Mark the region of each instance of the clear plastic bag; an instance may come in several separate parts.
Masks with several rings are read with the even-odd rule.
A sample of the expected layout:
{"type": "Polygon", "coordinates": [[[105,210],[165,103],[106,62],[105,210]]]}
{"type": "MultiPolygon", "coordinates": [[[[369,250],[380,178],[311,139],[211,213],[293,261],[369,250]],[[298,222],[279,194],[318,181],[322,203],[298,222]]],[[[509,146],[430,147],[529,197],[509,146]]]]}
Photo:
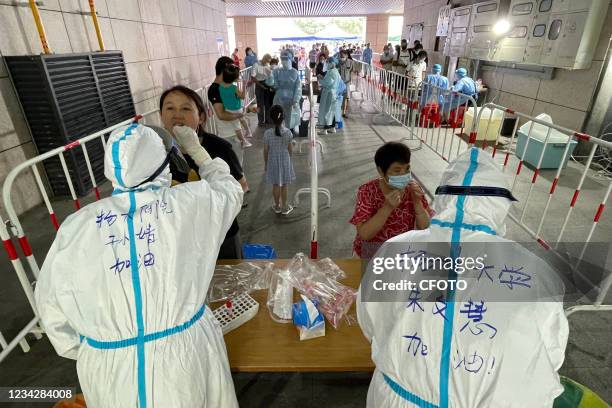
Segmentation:
{"type": "Polygon", "coordinates": [[[356,297],[356,290],[337,282],[333,277],[340,276],[345,276],[344,272],[339,269],[335,263],[328,258],[318,262],[314,262],[309,259],[302,253],[298,253],[287,266],[287,280],[301,293],[309,298],[317,301],[320,310],[335,329],[338,329],[344,317],[353,303],[356,297]]]}
{"type": "Polygon", "coordinates": [[[346,278],[346,273],[341,269],[329,258],[324,258],[315,262],[313,261],[303,253],[297,253],[286,268],[293,272],[297,270],[300,275],[307,275],[311,273],[321,273],[334,280],[338,281],[346,278]]]}
{"type": "Polygon", "coordinates": [[[338,281],[342,280],[346,278],[346,273],[341,269],[329,258],[324,258],[316,262],[316,264],[320,271],[334,280],[338,281]]]}
{"type": "Polygon", "coordinates": [[[274,266],[272,262],[257,263],[245,262],[235,265],[217,265],[212,279],[209,288],[207,299],[207,303],[231,299],[245,293],[249,293],[255,290],[268,289],[274,266]]]}
{"type": "Polygon", "coordinates": [[[285,269],[278,269],[273,271],[272,272],[268,294],[267,305],[271,318],[278,323],[292,323],[293,288],[290,282],[287,278],[289,272],[285,269]]]}

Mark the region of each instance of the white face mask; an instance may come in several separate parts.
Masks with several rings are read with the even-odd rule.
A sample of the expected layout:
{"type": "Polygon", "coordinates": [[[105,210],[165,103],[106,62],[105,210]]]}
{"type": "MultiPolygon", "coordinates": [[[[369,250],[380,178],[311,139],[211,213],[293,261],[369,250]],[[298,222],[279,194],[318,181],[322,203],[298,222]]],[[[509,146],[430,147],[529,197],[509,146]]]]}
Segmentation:
{"type": "Polygon", "coordinates": [[[345,57],[340,58],[341,61],[345,61],[348,59],[345,57]]]}

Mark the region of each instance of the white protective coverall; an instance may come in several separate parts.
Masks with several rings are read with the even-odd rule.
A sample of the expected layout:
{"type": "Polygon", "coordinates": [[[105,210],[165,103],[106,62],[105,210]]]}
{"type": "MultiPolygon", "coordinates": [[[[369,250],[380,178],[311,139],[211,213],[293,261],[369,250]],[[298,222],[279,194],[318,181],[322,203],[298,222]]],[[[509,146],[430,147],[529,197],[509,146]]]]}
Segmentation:
{"type": "Polygon", "coordinates": [[[115,188],[112,196],[91,204],[67,218],[61,226],[44,262],[35,292],[38,309],[48,337],[59,355],[76,360],[79,380],[88,406],[92,408],[145,407],[238,407],[221,329],[208,306],[204,302],[214,270],[218,251],[226,233],[241,207],[243,190],[230,174],[227,164],[220,159],[212,159],[199,144],[195,132],[185,127],[174,128],[179,145],[198,163],[201,181],[185,183],[170,189],[171,177],[162,140],[154,131],[141,125],[134,124],[114,131],[109,138],[105,155],[105,174],[115,188]],[[151,181],[138,186],[162,167],[161,173],[151,181]],[[176,129],[183,130],[181,139],[176,129]]]}
{"type": "MultiPolygon", "coordinates": [[[[498,196],[456,195],[436,195],[433,207],[436,213],[428,229],[409,231],[390,240],[382,246],[375,257],[392,257],[406,249],[414,252],[433,243],[444,243],[451,248],[460,248],[460,257],[477,256],[468,252],[478,248],[487,254],[485,266],[486,277],[477,276],[468,287],[469,293],[460,295],[464,300],[467,296],[486,310],[479,317],[466,313],[466,301],[447,301],[459,297],[459,291],[446,291],[445,300],[414,303],[415,297],[401,293],[393,302],[365,302],[374,292],[373,286],[361,283],[357,306],[358,319],[364,334],[371,342],[372,356],[376,369],[368,391],[367,406],[374,408],[396,407],[461,408],[552,407],[553,401],[563,391],[557,371],[561,367],[568,338],[568,324],[558,295],[564,287],[553,277],[554,273],[548,264],[518,244],[501,238],[505,233],[505,218],[512,201],[498,196]],[[550,301],[531,302],[521,301],[533,290],[550,301]],[[515,295],[517,301],[495,302],[490,296],[501,293],[507,299],[515,295]],[[506,274],[508,269],[518,270],[519,265],[524,267],[515,276],[515,281],[506,274]]],[[[448,166],[442,178],[441,186],[489,186],[507,188],[503,174],[488,154],[473,147],[448,166]]]]}
{"type": "MultiPolygon", "coordinates": [[[[282,66],[272,71],[274,84],[276,90],[273,102],[274,105],[280,105],[283,109],[285,120],[285,126],[292,130],[300,124],[301,111],[299,105],[300,100],[302,96],[302,85],[300,79],[299,72],[289,65],[288,67],[282,66]]],[[[283,62],[292,61],[293,57],[289,60],[287,56],[289,53],[283,56],[283,62]]]]}
{"type": "Polygon", "coordinates": [[[321,97],[320,98],[318,120],[318,124],[322,126],[331,126],[333,122],[336,112],[338,88],[339,84],[342,80],[334,62],[328,62],[328,70],[326,75],[319,83],[321,97]]]}

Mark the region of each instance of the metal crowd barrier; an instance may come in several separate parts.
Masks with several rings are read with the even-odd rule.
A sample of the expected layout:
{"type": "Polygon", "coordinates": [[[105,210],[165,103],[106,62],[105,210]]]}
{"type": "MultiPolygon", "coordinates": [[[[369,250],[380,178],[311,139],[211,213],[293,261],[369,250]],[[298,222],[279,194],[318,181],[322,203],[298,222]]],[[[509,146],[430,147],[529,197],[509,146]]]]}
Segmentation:
{"type": "Polygon", "coordinates": [[[244,107],[246,108],[255,101],[256,97],[255,92],[256,86],[256,82],[252,77],[252,73],[253,67],[251,66],[240,71],[240,75],[238,84],[238,88],[245,93],[244,103],[244,107]]]}
{"type": "Polygon", "coordinates": [[[363,100],[369,102],[381,113],[409,131],[409,135],[401,140],[415,140],[419,141],[418,149],[424,144],[439,156],[446,161],[452,160],[468,148],[472,141],[476,124],[474,119],[466,129],[465,117],[467,113],[475,118],[478,112],[476,100],[470,96],[429,84],[424,81],[419,84],[403,75],[372,65],[365,76],[357,76],[357,88],[364,96],[363,100]]]}
{"type": "MultiPolygon", "coordinates": [[[[92,183],[92,187],[96,200],[100,200],[101,196],[98,186],[104,180],[96,180],[88,153],[86,143],[99,138],[106,149],[106,136],[119,127],[141,120],[146,124],[159,124],[159,109],[155,109],[124,121],[28,160],[18,165],[7,175],[2,191],[3,201],[8,217],[6,223],[0,216],[0,235],[9,259],[12,264],[34,316],[9,343],[0,332],[0,364],[19,343],[24,352],[29,352],[29,346],[25,338],[31,332],[39,340],[43,331],[39,323],[39,317],[36,309],[33,286],[39,274],[40,269],[29,242],[12,202],[12,188],[17,177],[27,169],[31,169],[48,212],[51,223],[56,231],[60,224],[55,213],[37,165],[52,157],[58,157],[62,166],[76,211],[81,207],[80,201],[76,194],[69,171],[64,158],[64,152],[81,147],[92,183]],[[11,238],[11,233],[17,239],[19,246],[31,273],[31,278],[27,273],[11,238]]],[[[245,91],[245,108],[255,101],[254,84],[250,79],[251,67],[241,71],[239,88],[245,91]]],[[[207,87],[203,87],[196,90],[205,103],[207,118],[205,131],[215,134],[217,129],[213,108],[207,98],[207,87]]]]}
{"type": "Polygon", "coordinates": [[[312,78],[312,71],[307,69],[306,74],[307,82],[309,85],[309,93],[308,97],[310,108],[309,139],[310,151],[310,165],[311,175],[310,180],[311,184],[309,188],[301,188],[295,193],[294,200],[295,206],[299,205],[299,197],[303,194],[310,194],[311,226],[309,235],[310,241],[310,257],[315,260],[318,256],[318,209],[319,211],[318,197],[319,193],[325,195],[327,199],[326,207],[331,207],[331,194],[328,189],[319,187],[318,182],[318,147],[319,143],[317,137],[315,111],[314,107],[315,101],[313,93],[312,78]]]}
{"type": "MultiPolygon", "coordinates": [[[[569,226],[573,230],[582,229],[591,222],[581,240],[581,248],[572,269],[580,276],[585,277],[578,269],[598,227],[612,189],[612,178],[593,179],[593,159],[598,148],[612,149],[612,142],[569,129],[493,103],[487,103],[482,107],[476,120],[475,138],[483,133],[481,148],[491,152],[492,157],[500,157],[504,171],[514,171],[511,190],[519,199],[521,207],[509,213],[509,217],[547,250],[551,250],[556,254],[560,244],[568,241],[566,236],[569,226]],[[589,152],[581,166],[573,166],[581,171],[578,181],[574,183],[564,170],[564,163],[571,160],[573,148],[578,142],[582,144],[581,148],[589,152]],[[546,153],[550,147],[562,152],[558,167],[549,170],[550,164],[543,168],[546,153]],[[517,120],[510,135],[504,138],[505,146],[500,146],[502,123],[509,115],[517,120]],[[601,189],[588,188],[590,196],[588,201],[578,202],[588,177],[601,186],[601,189]],[[538,194],[547,200],[543,209],[532,204],[538,194]],[[555,233],[551,232],[545,237],[544,226],[561,226],[555,233]],[[518,130],[521,121],[528,128],[526,133],[518,130]],[[551,180],[541,176],[544,172],[551,180]],[[564,137],[564,141],[558,140],[560,136],[564,137]],[[577,205],[583,204],[578,210],[577,205]],[[535,133],[536,125],[539,129],[535,133]]],[[[577,311],[594,310],[612,310],[612,305],[603,305],[604,300],[612,284],[612,274],[602,277],[602,282],[594,285],[595,297],[593,304],[588,304],[573,306],[566,310],[567,316],[577,311]]]]}

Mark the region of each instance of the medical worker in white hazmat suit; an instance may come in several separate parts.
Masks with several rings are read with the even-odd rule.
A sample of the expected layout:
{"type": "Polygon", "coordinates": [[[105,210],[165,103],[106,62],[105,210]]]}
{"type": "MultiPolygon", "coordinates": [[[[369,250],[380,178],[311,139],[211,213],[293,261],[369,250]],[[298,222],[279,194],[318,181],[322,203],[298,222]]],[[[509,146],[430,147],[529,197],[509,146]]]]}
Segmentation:
{"type": "MultiPolygon", "coordinates": [[[[564,391],[556,371],[561,367],[568,338],[568,325],[561,303],[563,287],[548,264],[515,242],[504,239],[506,215],[514,199],[508,190],[504,175],[489,153],[472,147],[450,164],[444,173],[433,204],[436,215],[428,229],[411,231],[393,238],[383,245],[375,257],[387,258],[404,253],[418,253],[434,247],[446,246],[446,255],[456,259],[487,255],[479,270],[457,272],[456,267],[451,267],[448,277],[467,280],[469,286],[464,291],[447,289],[442,298],[419,298],[418,289],[403,292],[390,302],[368,301],[376,296],[374,286],[362,279],[357,307],[358,319],[364,334],[371,342],[373,360],[376,366],[367,397],[367,407],[505,408],[509,407],[526,408],[552,407],[554,399],[564,391]]],[[[401,270],[375,274],[383,279],[403,277],[418,282],[419,274],[409,275],[401,270]]],[[[373,274],[372,266],[376,260],[372,259],[367,274],[373,274]]]]}
{"type": "Polygon", "coordinates": [[[204,303],[220,246],[227,231],[241,207],[243,193],[239,184],[230,174],[227,164],[220,159],[211,159],[192,129],[179,125],[173,129],[178,144],[198,165],[202,181],[185,183],[172,188],[167,154],[161,139],[154,131],[141,125],[134,124],[114,131],[109,138],[105,158],[105,174],[115,189],[112,196],[88,205],[64,221],[46,257],[36,288],[36,300],[42,323],[58,355],[76,360],[79,381],[89,408],[147,407],[238,407],[221,329],[208,306],[204,303]]]}

